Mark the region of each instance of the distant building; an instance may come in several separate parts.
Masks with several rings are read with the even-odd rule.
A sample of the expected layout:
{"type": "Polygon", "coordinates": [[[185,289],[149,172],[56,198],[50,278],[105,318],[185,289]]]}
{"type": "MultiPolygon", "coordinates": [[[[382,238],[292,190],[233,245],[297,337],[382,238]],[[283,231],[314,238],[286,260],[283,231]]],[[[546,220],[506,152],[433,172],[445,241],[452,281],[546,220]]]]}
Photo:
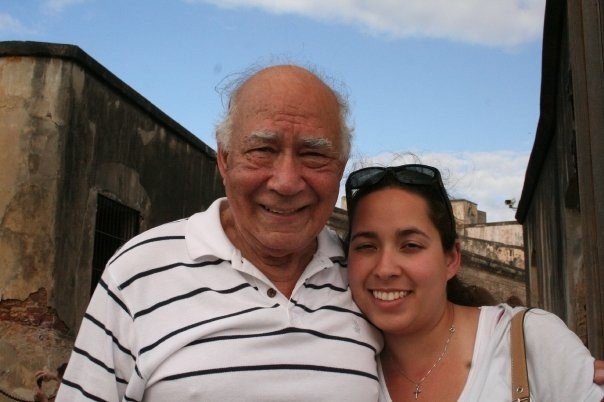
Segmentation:
{"type": "Polygon", "coordinates": [[[217,169],[214,151],[77,47],[73,46],[30,42],[0,42],[0,226],[0,366],[4,370],[0,380],[0,389],[32,389],[33,372],[46,366],[53,370],[66,360],[89,299],[107,260],[121,244],[140,231],[170,221],[182,218],[204,209],[215,199],[225,193],[217,169]]]}
{"type": "Polygon", "coordinates": [[[481,287],[489,291],[494,297],[497,302],[504,302],[511,299],[522,304],[526,304],[526,283],[524,265],[524,254],[522,226],[515,222],[495,222],[487,223],[486,212],[478,210],[477,204],[463,199],[451,200],[454,215],[457,223],[458,232],[462,246],[462,267],[459,277],[468,284],[481,287]]]}
{"type": "Polygon", "coordinates": [[[463,199],[455,199],[451,201],[454,216],[455,216],[458,225],[464,225],[485,224],[487,220],[486,212],[478,210],[476,203],[463,199]]]}
{"type": "Polygon", "coordinates": [[[540,115],[535,141],[530,158],[516,219],[524,225],[530,304],[550,310],[562,318],[570,328],[581,337],[594,356],[604,359],[604,156],[604,41],[604,9],[601,2],[565,1],[547,1],[546,6],[543,44],[540,115]]]}

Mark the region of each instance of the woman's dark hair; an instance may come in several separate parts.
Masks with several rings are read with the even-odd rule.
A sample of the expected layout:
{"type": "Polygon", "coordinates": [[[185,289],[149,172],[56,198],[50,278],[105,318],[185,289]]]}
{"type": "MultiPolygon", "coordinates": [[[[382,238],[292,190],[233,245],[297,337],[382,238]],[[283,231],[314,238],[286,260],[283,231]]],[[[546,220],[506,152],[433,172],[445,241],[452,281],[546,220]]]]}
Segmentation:
{"type": "MultiPolygon", "coordinates": [[[[359,201],[366,196],[376,191],[386,188],[400,188],[417,195],[426,201],[428,208],[428,214],[429,218],[439,233],[443,250],[450,251],[455,245],[458,235],[454,229],[455,225],[451,222],[450,209],[450,202],[448,198],[444,199],[440,190],[432,185],[416,185],[402,184],[391,175],[386,175],[383,179],[374,185],[360,188],[351,200],[347,200],[348,208],[349,229],[345,242],[345,249],[347,254],[349,248],[352,224],[359,201]]],[[[485,289],[483,293],[474,291],[472,286],[465,285],[455,274],[447,283],[447,299],[453,303],[468,306],[476,306],[496,304],[493,297],[485,289]]]]}

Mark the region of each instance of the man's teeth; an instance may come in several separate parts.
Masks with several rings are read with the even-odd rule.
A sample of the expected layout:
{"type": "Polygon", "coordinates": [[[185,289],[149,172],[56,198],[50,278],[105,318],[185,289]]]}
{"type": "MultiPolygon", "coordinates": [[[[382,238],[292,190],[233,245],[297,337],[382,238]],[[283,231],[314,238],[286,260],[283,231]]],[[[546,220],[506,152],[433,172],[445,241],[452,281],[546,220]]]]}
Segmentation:
{"type": "Polygon", "coordinates": [[[374,290],[373,292],[373,296],[377,299],[386,301],[390,301],[405,297],[411,292],[407,291],[380,291],[374,290]]]}
{"type": "Polygon", "coordinates": [[[297,209],[283,210],[276,210],[265,206],[264,208],[268,211],[272,213],[279,214],[289,214],[293,213],[297,211],[297,209]]]}

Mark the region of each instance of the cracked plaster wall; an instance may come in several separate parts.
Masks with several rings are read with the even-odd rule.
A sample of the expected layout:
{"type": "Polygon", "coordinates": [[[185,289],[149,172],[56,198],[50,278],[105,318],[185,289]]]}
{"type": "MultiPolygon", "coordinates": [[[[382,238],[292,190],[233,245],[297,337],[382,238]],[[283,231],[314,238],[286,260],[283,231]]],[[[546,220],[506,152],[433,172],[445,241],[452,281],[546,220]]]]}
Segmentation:
{"type": "Polygon", "coordinates": [[[57,100],[64,87],[65,67],[61,61],[51,61],[41,66],[26,57],[0,58],[0,147],[3,151],[0,155],[0,268],[0,299],[12,298],[23,299],[36,290],[51,283],[52,270],[47,269],[55,264],[55,220],[57,204],[57,190],[60,177],[60,153],[61,141],[69,111],[64,102],[57,100]]]}
{"type": "Polygon", "coordinates": [[[102,194],[139,211],[141,216],[141,230],[190,215],[207,207],[215,198],[224,194],[212,150],[95,62],[80,53],[77,60],[68,57],[0,56],[0,211],[0,389],[19,392],[27,397],[34,371],[45,367],[53,369],[66,360],[89,299],[97,195],[102,194]]]}

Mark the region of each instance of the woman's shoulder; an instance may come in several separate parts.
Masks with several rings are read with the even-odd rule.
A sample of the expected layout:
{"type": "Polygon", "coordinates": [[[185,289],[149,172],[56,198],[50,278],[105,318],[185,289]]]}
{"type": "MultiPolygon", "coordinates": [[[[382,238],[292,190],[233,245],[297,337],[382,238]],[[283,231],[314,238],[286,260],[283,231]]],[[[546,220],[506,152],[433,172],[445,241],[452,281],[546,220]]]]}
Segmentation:
{"type": "Polygon", "coordinates": [[[514,316],[519,313],[526,310],[526,313],[524,321],[526,326],[531,326],[537,324],[543,324],[567,327],[562,320],[556,315],[547,311],[537,308],[529,308],[522,306],[516,306],[514,307],[504,303],[492,306],[484,306],[480,307],[481,317],[495,318],[497,325],[505,325],[509,324],[514,316]]]}

